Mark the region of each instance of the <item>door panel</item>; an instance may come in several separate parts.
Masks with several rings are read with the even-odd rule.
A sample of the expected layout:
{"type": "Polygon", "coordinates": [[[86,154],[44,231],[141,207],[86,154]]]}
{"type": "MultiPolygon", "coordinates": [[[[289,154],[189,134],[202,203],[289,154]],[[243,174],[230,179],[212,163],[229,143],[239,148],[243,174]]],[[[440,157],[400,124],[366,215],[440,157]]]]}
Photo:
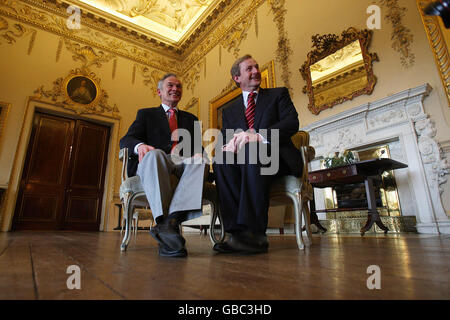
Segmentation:
{"type": "Polygon", "coordinates": [[[66,179],[70,153],[70,148],[73,137],[74,122],[71,120],[38,113],[35,117],[27,155],[16,206],[14,229],[59,229],[61,221],[59,213],[64,207],[66,179]]]}
{"type": "Polygon", "coordinates": [[[71,163],[70,178],[68,182],[67,203],[63,229],[82,230],[98,230],[100,222],[102,195],[103,197],[104,175],[106,165],[109,136],[109,128],[105,126],[94,124],[85,121],[77,120],[73,149],[73,162],[71,163]]]}

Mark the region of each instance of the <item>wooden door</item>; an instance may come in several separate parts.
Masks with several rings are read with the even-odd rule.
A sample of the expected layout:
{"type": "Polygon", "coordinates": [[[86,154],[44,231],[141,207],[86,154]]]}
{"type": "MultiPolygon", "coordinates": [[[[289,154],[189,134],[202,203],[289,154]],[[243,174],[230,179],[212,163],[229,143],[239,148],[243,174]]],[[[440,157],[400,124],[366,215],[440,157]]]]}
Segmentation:
{"type": "Polygon", "coordinates": [[[98,230],[99,228],[107,149],[107,142],[109,138],[109,128],[84,121],[71,119],[44,114],[36,113],[21,181],[15,212],[13,224],[13,230],[33,229],[38,230],[98,230]]]}
{"type": "Polygon", "coordinates": [[[107,144],[109,140],[109,128],[100,125],[78,120],[75,127],[74,141],[67,185],[66,202],[62,228],[72,230],[99,230],[104,183],[104,179],[107,156],[107,144]]]}

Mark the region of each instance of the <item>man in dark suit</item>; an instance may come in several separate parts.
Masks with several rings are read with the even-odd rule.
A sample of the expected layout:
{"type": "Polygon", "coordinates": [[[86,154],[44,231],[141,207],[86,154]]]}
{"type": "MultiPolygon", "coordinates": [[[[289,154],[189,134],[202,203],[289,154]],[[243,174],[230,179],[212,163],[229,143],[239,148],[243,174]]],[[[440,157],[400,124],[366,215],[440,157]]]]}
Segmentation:
{"type": "Polygon", "coordinates": [[[157,225],[150,230],[151,235],[159,242],[159,252],[160,256],[179,257],[185,257],[187,253],[185,246],[185,240],[179,232],[179,224],[188,218],[188,214],[201,212],[202,193],[205,171],[205,164],[202,160],[202,152],[201,129],[195,116],[187,112],[176,109],[182,95],[182,84],[175,74],[167,74],[159,81],[157,92],[161,99],[161,105],[153,108],[140,109],[135,120],[130,127],[127,133],[120,141],[120,147],[129,149],[128,175],[133,176],[137,174],[140,178],[157,225]],[[175,189],[171,182],[174,176],[178,178],[178,182],[175,189]],[[184,134],[179,130],[184,129],[184,134]]]}
{"type": "Polygon", "coordinates": [[[214,245],[214,250],[223,253],[243,252],[248,253],[260,253],[267,252],[268,244],[266,233],[268,219],[269,195],[271,183],[276,175],[289,174],[300,176],[303,168],[303,164],[300,151],[292,144],[291,138],[299,129],[298,115],[286,88],[279,88],[267,89],[260,88],[261,76],[258,64],[250,55],[246,55],[236,61],[231,68],[231,74],[234,81],[242,90],[242,94],[225,107],[222,114],[224,143],[222,153],[215,157],[213,166],[216,178],[216,182],[222,216],[225,230],[229,235],[229,241],[214,245]],[[261,158],[262,147],[266,148],[269,152],[271,159],[279,159],[279,166],[275,174],[266,174],[263,169],[268,166],[261,158]],[[231,136],[226,136],[227,129],[236,132],[231,136]],[[245,156],[245,162],[239,161],[241,155],[245,156]],[[253,158],[257,161],[248,160],[253,158]]]}

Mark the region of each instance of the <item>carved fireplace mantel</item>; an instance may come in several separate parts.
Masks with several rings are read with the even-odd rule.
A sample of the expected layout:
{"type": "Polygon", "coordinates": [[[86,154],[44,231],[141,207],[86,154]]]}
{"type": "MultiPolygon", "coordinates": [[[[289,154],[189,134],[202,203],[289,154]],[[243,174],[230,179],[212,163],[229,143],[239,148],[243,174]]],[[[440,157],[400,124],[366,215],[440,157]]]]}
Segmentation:
{"type": "MultiPolygon", "coordinates": [[[[423,102],[425,98],[431,91],[431,85],[425,84],[418,87],[409,89],[379,100],[365,104],[311,124],[300,129],[310,132],[310,144],[316,149],[316,159],[312,160],[310,170],[320,170],[321,160],[331,152],[340,151],[350,149],[356,150],[389,143],[392,159],[408,164],[408,169],[402,170],[396,175],[396,179],[401,207],[403,216],[416,216],[416,228],[419,233],[450,233],[450,221],[447,216],[442,205],[441,196],[442,190],[441,185],[447,181],[446,175],[449,171],[449,166],[443,156],[439,145],[435,139],[436,129],[433,123],[425,112],[423,102]]],[[[320,189],[315,189],[315,201],[316,209],[324,209],[324,192],[320,189]]]]}

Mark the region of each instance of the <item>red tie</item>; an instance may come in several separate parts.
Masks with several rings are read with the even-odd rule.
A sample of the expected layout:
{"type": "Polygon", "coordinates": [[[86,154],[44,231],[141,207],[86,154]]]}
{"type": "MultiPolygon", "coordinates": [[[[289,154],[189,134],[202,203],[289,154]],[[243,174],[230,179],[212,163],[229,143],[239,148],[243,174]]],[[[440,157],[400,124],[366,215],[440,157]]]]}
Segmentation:
{"type": "MultiPolygon", "coordinates": [[[[176,112],[175,108],[171,108],[168,110],[169,116],[169,125],[171,133],[178,128],[177,127],[177,123],[176,112]]],[[[175,141],[173,142],[172,149],[177,145],[178,137],[179,136],[175,135],[174,138],[175,141]]]]}
{"type": "Polygon", "coordinates": [[[255,102],[254,97],[256,96],[256,92],[252,92],[248,94],[247,107],[245,113],[245,115],[248,126],[249,129],[253,128],[254,123],[255,107],[255,102]]]}

